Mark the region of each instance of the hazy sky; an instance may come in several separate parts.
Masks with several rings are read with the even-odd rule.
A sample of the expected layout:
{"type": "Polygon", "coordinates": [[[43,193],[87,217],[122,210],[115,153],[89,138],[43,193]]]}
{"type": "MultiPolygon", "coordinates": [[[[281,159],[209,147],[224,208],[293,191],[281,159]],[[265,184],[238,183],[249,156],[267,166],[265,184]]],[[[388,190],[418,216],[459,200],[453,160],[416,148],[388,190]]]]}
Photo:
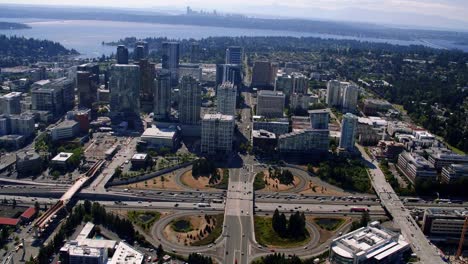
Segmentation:
{"type": "Polygon", "coordinates": [[[237,0],[233,1],[215,0],[173,0],[169,1],[153,0],[38,0],[0,0],[0,3],[33,4],[64,5],[95,6],[138,8],[181,8],[189,6],[195,9],[216,9],[222,12],[268,15],[274,15],[294,17],[361,21],[366,21],[391,24],[411,24],[420,26],[466,28],[468,24],[468,0],[285,0],[237,0]]]}

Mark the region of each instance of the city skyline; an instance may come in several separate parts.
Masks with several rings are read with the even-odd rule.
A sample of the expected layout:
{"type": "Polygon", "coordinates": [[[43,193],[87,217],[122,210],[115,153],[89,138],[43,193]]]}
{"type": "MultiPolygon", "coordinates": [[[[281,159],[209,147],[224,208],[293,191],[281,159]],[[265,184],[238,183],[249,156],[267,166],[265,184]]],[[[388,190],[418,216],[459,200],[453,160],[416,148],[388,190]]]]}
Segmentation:
{"type": "Polygon", "coordinates": [[[468,24],[468,19],[466,15],[468,8],[463,0],[414,0],[410,1],[392,0],[382,0],[376,1],[362,0],[344,1],[346,0],[311,1],[300,0],[284,3],[273,0],[264,0],[252,2],[244,0],[239,1],[237,5],[233,7],[218,1],[208,0],[191,1],[183,0],[174,0],[170,4],[145,0],[136,3],[124,0],[118,2],[106,0],[94,1],[86,0],[78,2],[68,0],[62,1],[54,0],[45,2],[36,0],[20,0],[13,2],[5,0],[4,4],[25,4],[57,6],[98,7],[115,8],[140,9],[145,12],[158,11],[172,13],[179,13],[184,12],[187,6],[197,10],[211,11],[216,10],[221,13],[236,13],[252,16],[286,18],[300,18],[314,20],[328,20],[362,22],[366,22],[387,25],[407,27],[440,28],[461,30],[465,31],[468,24]]]}

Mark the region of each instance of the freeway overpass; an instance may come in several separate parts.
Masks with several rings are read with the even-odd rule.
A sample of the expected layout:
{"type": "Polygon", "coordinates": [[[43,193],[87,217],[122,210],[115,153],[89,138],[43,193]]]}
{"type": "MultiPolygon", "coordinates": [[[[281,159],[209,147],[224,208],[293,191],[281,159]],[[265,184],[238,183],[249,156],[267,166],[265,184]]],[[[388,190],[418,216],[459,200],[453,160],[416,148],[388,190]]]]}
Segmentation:
{"type": "Polygon", "coordinates": [[[75,182],[62,196],[59,200],[42,215],[37,219],[34,224],[36,237],[40,235],[44,230],[46,230],[50,223],[54,221],[57,216],[75,195],[76,193],[80,191],[83,186],[87,184],[90,179],[93,179],[103,166],[104,161],[98,161],[84,174],[78,178],[75,182]]]}
{"type": "Polygon", "coordinates": [[[427,264],[438,264],[444,263],[436,248],[429,241],[425,236],[399,198],[385,178],[385,176],[379,167],[378,161],[371,159],[362,146],[357,145],[357,146],[368,166],[369,170],[368,170],[372,185],[382,204],[391,215],[396,226],[400,227],[401,232],[410,243],[414,253],[416,253],[422,263],[427,264]]]}

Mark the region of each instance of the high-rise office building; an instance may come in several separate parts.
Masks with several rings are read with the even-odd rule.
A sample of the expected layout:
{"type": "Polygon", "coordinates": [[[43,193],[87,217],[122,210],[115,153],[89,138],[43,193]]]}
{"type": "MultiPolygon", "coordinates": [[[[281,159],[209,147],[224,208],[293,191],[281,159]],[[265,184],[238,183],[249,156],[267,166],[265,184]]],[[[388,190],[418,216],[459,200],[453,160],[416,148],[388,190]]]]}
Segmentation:
{"type": "Polygon", "coordinates": [[[112,65],[110,72],[109,86],[110,90],[110,103],[111,117],[116,118],[121,118],[125,119],[139,117],[140,111],[140,67],[136,65],[115,64],[117,65],[112,65]]]}
{"type": "Polygon", "coordinates": [[[35,125],[34,116],[29,114],[23,114],[21,115],[12,115],[9,117],[10,125],[10,132],[11,134],[22,135],[28,137],[34,134],[35,129],[35,125]]]}
{"type": "Polygon", "coordinates": [[[255,61],[253,69],[251,86],[254,87],[270,89],[274,86],[274,84],[278,69],[278,65],[274,63],[272,63],[268,61],[255,61]]]}
{"type": "Polygon", "coordinates": [[[222,114],[235,116],[236,112],[236,108],[237,88],[231,83],[229,81],[218,86],[217,91],[216,97],[217,99],[217,111],[222,114]]]}
{"type": "Polygon", "coordinates": [[[148,58],[149,54],[149,46],[147,42],[145,41],[139,41],[135,43],[135,47],[142,46],[143,48],[143,57],[141,58],[148,58]]]}
{"type": "Polygon", "coordinates": [[[256,111],[256,115],[263,116],[268,118],[272,118],[283,117],[284,110],[285,106],[285,102],[286,98],[283,92],[266,90],[262,90],[258,92],[257,101],[256,111]]]}
{"type": "Polygon", "coordinates": [[[341,104],[341,82],[336,80],[332,80],[327,83],[327,90],[326,101],[327,105],[331,107],[334,106],[340,106],[341,104]]]}
{"type": "Polygon", "coordinates": [[[63,91],[60,87],[56,86],[50,86],[51,80],[43,80],[37,82],[32,85],[31,94],[32,110],[45,111],[49,111],[56,117],[64,112],[63,99],[63,91]]]}
{"type": "Polygon", "coordinates": [[[196,80],[201,81],[202,77],[202,69],[199,64],[193,63],[181,63],[180,65],[179,63],[178,74],[178,78],[180,79],[184,77],[185,76],[191,76],[196,79],[196,80]]]}
{"type": "Polygon", "coordinates": [[[356,85],[352,84],[348,84],[348,85],[344,87],[343,94],[342,110],[344,113],[348,112],[353,113],[356,111],[358,99],[358,88],[356,85]]]}
{"type": "Polygon", "coordinates": [[[75,104],[75,84],[72,79],[70,79],[66,77],[62,77],[62,78],[55,79],[50,82],[50,86],[62,90],[63,99],[63,107],[64,111],[67,111],[73,109],[75,104]]]}
{"type": "Polygon", "coordinates": [[[123,45],[119,45],[117,48],[117,53],[116,57],[117,61],[117,64],[128,64],[129,62],[129,53],[127,48],[123,45]]]}
{"type": "Polygon", "coordinates": [[[179,43],[177,42],[163,42],[162,45],[162,68],[165,69],[169,70],[171,73],[171,81],[173,86],[177,84],[178,80],[179,56],[180,57],[179,43]]]}
{"type": "Polygon", "coordinates": [[[231,46],[226,49],[226,54],[225,63],[228,64],[240,64],[241,66],[242,62],[243,52],[241,47],[235,46],[231,46]]]}
{"type": "Polygon", "coordinates": [[[199,43],[195,42],[194,42],[190,44],[190,63],[199,63],[200,61],[200,47],[199,43]]]}
{"type": "Polygon", "coordinates": [[[13,114],[20,114],[21,112],[21,103],[22,93],[20,92],[13,92],[6,94],[7,95],[0,96],[0,114],[12,115],[13,114]]]}
{"type": "Polygon", "coordinates": [[[293,83],[293,92],[299,94],[307,94],[308,90],[308,85],[309,81],[307,77],[301,73],[300,73],[294,72],[296,73],[292,73],[293,83]]]}
{"type": "Polygon", "coordinates": [[[145,53],[144,46],[138,45],[140,46],[136,46],[133,52],[133,57],[135,62],[137,63],[141,60],[145,58],[145,53]]]}
{"type": "Polygon", "coordinates": [[[179,122],[185,124],[199,124],[201,111],[201,89],[196,79],[190,76],[184,76],[181,80],[179,91],[179,122]]]}
{"type": "Polygon", "coordinates": [[[169,71],[162,70],[159,74],[154,80],[154,118],[158,120],[165,120],[169,118],[171,109],[171,77],[169,71]]]}
{"type": "Polygon", "coordinates": [[[153,90],[154,80],[156,76],[155,65],[154,63],[150,63],[147,59],[140,59],[137,64],[140,68],[140,104],[142,110],[146,112],[153,111],[154,106],[153,105],[154,101],[153,96],[153,90]]]}
{"type": "Polygon", "coordinates": [[[216,85],[219,85],[225,82],[230,82],[234,84],[235,86],[240,87],[242,86],[242,72],[241,65],[237,64],[217,64],[216,67],[216,85]]]}
{"type": "Polygon", "coordinates": [[[348,113],[343,116],[342,122],[341,135],[339,144],[339,148],[344,150],[349,151],[353,150],[354,148],[358,118],[358,117],[350,113],[348,113]]]}
{"type": "Polygon", "coordinates": [[[202,129],[201,136],[201,152],[208,155],[224,154],[228,154],[232,151],[232,147],[234,130],[235,121],[233,115],[224,115],[217,113],[219,114],[207,114],[203,117],[201,129],[202,129]]]}
{"type": "Polygon", "coordinates": [[[89,108],[91,109],[93,105],[97,100],[97,92],[99,85],[99,65],[95,64],[84,64],[77,67],[77,75],[76,79],[77,83],[78,105],[81,107],[89,108]]]}
{"type": "Polygon", "coordinates": [[[330,114],[328,109],[320,109],[316,110],[312,110],[308,111],[310,117],[312,130],[313,129],[328,129],[329,127],[329,116],[330,114]]]}
{"type": "Polygon", "coordinates": [[[275,81],[275,91],[282,91],[285,95],[289,97],[293,92],[293,81],[294,81],[291,75],[284,73],[280,73],[282,74],[277,74],[275,81]]]}

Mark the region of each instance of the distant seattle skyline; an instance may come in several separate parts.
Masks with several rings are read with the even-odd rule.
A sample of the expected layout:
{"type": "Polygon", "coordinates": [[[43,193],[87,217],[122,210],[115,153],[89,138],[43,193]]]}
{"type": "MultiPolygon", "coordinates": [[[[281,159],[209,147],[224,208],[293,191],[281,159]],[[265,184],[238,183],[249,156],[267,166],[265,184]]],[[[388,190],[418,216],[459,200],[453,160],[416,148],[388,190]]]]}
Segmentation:
{"type": "Polygon", "coordinates": [[[41,0],[6,0],[0,0],[0,4],[20,4],[73,6],[86,7],[102,7],[144,9],[150,11],[176,11],[185,12],[185,8],[189,6],[193,9],[211,11],[215,9],[221,13],[235,13],[253,16],[296,18],[361,22],[367,22],[380,24],[424,28],[430,28],[453,29],[467,31],[468,23],[468,6],[465,0],[340,0],[293,0],[288,2],[273,0],[258,0],[254,1],[244,0],[238,0],[234,6],[218,0],[172,0],[169,4],[165,1],[140,0],[136,1],[124,0],[117,1],[107,0],[49,0],[45,2],[41,0]]]}

